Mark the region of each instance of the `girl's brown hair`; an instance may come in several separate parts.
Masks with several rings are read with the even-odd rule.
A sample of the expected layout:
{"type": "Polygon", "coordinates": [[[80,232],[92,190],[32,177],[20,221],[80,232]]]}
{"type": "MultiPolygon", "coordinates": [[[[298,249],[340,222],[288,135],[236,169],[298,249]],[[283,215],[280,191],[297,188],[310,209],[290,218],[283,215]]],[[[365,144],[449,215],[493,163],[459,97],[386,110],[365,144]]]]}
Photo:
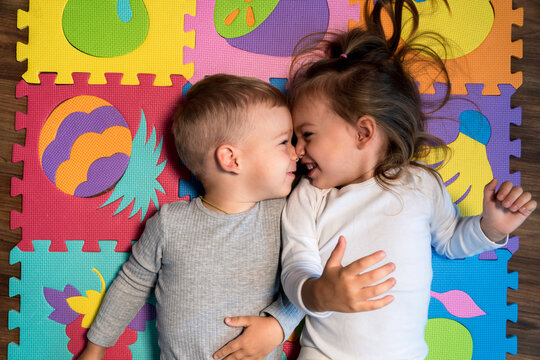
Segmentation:
{"type": "Polygon", "coordinates": [[[435,110],[441,108],[448,101],[450,84],[447,71],[442,58],[428,47],[418,43],[418,39],[427,37],[444,45],[443,39],[436,34],[430,33],[417,34],[419,15],[413,0],[378,0],[370,12],[368,7],[372,0],[367,0],[364,12],[364,26],[344,32],[327,33],[323,41],[310,42],[310,37],[304,38],[298,45],[291,67],[288,96],[291,105],[305,96],[324,96],[335,113],[352,124],[356,124],[356,120],[365,115],[372,116],[388,138],[388,146],[385,157],[381,160],[375,169],[375,179],[386,188],[392,181],[401,177],[404,168],[408,165],[424,168],[435,176],[437,171],[416,160],[427,156],[431,145],[441,146],[445,153],[447,148],[443,141],[425,131],[426,117],[418,88],[410,72],[412,66],[436,66],[446,81],[446,96],[435,110]],[[412,15],[412,30],[409,37],[404,41],[400,41],[402,34],[402,12],[405,7],[412,15]],[[392,32],[389,36],[385,35],[382,18],[383,14],[387,14],[392,24],[392,32]]]}

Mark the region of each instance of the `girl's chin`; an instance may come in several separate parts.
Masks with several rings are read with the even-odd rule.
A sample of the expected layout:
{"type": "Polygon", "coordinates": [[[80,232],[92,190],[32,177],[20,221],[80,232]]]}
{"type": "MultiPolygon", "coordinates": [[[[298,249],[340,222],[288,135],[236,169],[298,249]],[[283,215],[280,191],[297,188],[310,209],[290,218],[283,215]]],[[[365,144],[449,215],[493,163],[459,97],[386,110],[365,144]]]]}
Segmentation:
{"type": "Polygon", "coordinates": [[[320,189],[324,189],[328,188],[328,186],[324,186],[324,183],[320,183],[322,182],[318,180],[320,179],[308,177],[310,181],[311,185],[312,185],[320,189]]]}

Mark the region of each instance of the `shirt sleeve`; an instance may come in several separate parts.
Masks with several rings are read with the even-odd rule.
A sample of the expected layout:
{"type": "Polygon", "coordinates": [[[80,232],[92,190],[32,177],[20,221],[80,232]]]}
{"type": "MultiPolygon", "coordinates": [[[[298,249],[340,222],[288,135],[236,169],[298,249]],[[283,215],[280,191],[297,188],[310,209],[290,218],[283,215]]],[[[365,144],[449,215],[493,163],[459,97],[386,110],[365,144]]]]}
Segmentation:
{"type": "Polygon", "coordinates": [[[481,215],[475,216],[462,217],[458,208],[452,201],[449,194],[441,180],[437,181],[433,180],[431,190],[434,197],[433,206],[433,215],[431,224],[432,244],[435,250],[439,254],[444,255],[451,259],[467,257],[486,251],[496,249],[506,245],[508,240],[508,236],[500,242],[496,243],[492,241],[485,235],[481,229],[480,224],[481,215]]]}
{"type": "MultiPolygon", "coordinates": [[[[163,236],[162,216],[158,213],[147,221],[145,229],[139,240],[133,245],[131,257],[122,267],[117,276],[107,291],[98,313],[87,335],[88,339],[99,346],[108,347],[114,346],[120,336],[139,311],[152,291],[156,281],[158,273],[161,267],[161,260],[163,236]]],[[[166,209],[164,205],[162,212],[166,209]]]]}
{"type": "Polygon", "coordinates": [[[282,264],[282,273],[281,277],[284,290],[286,295],[295,306],[307,314],[316,317],[328,317],[332,312],[317,313],[307,309],[302,299],[301,292],[303,285],[308,279],[320,277],[324,269],[320,256],[318,239],[316,230],[315,219],[318,200],[321,195],[317,190],[309,184],[309,180],[303,178],[288,199],[282,215],[282,231],[283,241],[282,264]]]}
{"type": "Polygon", "coordinates": [[[303,312],[296,307],[289,300],[280,287],[277,299],[267,307],[261,311],[260,315],[267,314],[275,318],[280,324],[284,333],[284,341],[286,341],[300,322],[304,316],[303,312]]]}

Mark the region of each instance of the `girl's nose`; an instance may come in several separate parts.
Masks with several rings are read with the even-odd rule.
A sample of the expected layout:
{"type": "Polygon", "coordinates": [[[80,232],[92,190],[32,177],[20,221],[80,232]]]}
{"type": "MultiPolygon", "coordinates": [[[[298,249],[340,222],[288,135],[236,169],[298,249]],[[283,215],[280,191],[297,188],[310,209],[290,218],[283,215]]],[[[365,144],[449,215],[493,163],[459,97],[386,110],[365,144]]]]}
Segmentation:
{"type": "Polygon", "coordinates": [[[305,150],[303,145],[302,145],[299,140],[295,148],[296,155],[297,155],[299,159],[303,159],[302,158],[305,154],[305,150]]]}

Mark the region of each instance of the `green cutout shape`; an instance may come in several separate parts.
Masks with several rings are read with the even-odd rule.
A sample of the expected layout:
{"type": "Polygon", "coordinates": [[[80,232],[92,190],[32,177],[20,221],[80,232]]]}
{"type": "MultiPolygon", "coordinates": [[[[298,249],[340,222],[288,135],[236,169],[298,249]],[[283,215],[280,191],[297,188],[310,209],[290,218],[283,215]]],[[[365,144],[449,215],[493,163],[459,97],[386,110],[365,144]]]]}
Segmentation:
{"type": "Polygon", "coordinates": [[[214,23],[218,34],[224,38],[235,38],[243,36],[249,33],[255,29],[267,19],[273,11],[279,2],[279,0],[254,0],[250,1],[242,0],[217,0],[214,9],[214,23]],[[254,24],[249,26],[248,15],[248,7],[252,9],[254,20],[254,24]],[[230,20],[226,21],[227,17],[230,20]]]}
{"type": "Polygon", "coordinates": [[[473,352],[473,342],[472,337],[467,328],[458,322],[450,319],[442,318],[433,318],[428,320],[425,330],[425,338],[429,348],[429,353],[425,360],[471,360],[473,352]]]}
{"type": "Polygon", "coordinates": [[[120,56],[131,52],[140,46],[146,39],[149,28],[149,16],[143,0],[132,0],[127,3],[120,0],[69,0],[64,9],[62,19],[63,33],[73,47],[89,55],[108,58],[120,56]],[[126,10],[131,10],[130,16],[126,17],[126,10]],[[120,6],[128,4],[130,9],[120,6]],[[129,18],[127,22],[121,20],[129,18]]]}

